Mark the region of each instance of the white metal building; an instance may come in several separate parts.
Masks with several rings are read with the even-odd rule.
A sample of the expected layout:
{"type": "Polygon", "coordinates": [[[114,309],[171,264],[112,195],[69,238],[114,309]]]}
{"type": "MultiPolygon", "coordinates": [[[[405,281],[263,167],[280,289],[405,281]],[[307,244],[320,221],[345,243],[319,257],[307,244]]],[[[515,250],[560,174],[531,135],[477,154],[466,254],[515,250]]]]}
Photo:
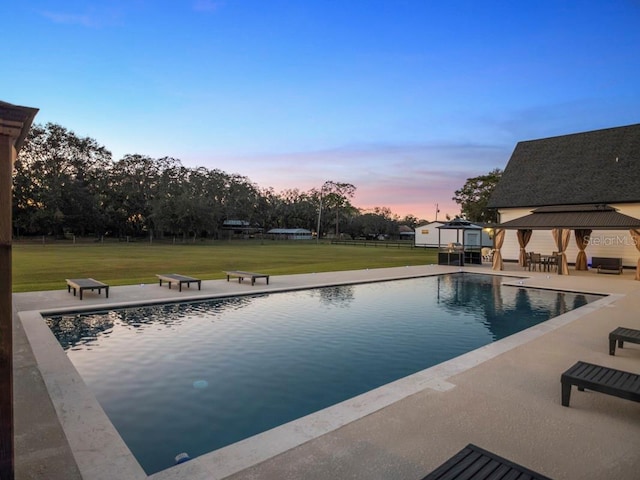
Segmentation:
{"type": "Polygon", "coordinates": [[[492,247],[492,240],[487,231],[481,229],[481,226],[477,226],[479,230],[470,230],[438,229],[446,223],[444,222],[435,221],[415,227],[415,236],[414,245],[417,247],[438,247],[440,237],[440,245],[445,246],[450,243],[459,243],[468,246],[492,247]]]}

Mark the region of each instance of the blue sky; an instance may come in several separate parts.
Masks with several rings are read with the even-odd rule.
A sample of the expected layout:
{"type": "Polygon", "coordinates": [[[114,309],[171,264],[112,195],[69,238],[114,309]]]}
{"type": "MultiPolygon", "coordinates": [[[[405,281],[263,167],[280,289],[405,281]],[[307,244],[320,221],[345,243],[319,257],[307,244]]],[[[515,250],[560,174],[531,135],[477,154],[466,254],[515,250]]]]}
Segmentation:
{"type": "Polygon", "coordinates": [[[179,158],[186,167],[202,166],[244,175],[261,188],[309,190],[329,180],[352,183],[358,188],[352,204],[362,208],[387,207],[398,214],[433,220],[437,203],[442,215],[460,211],[451,198],[467,179],[505,166],[517,141],[636,123],[640,123],[640,0],[577,1],[543,0],[537,2],[396,0],[124,0],[82,1],[31,0],[12,4],[3,24],[4,64],[0,78],[0,101],[39,108],[36,123],[56,122],[82,136],[90,136],[111,150],[116,161],[128,153],[179,158]]]}

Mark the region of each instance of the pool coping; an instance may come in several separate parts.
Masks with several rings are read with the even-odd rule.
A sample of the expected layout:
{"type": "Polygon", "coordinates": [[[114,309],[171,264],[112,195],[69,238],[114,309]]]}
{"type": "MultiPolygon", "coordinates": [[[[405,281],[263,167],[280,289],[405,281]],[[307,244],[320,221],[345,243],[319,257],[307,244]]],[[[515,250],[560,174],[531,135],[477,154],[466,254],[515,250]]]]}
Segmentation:
{"type": "MultiPolygon", "coordinates": [[[[93,395],[86,386],[43,320],[41,313],[69,311],[69,307],[46,308],[17,312],[17,317],[23,328],[63,430],[83,479],[97,480],[117,478],[163,480],[184,479],[221,479],[227,477],[371,414],[425,389],[444,392],[455,386],[447,380],[456,375],[613,303],[624,295],[616,293],[580,289],[581,292],[608,295],[599,300],[518,333],[445,362],[237,443],[197,457],[186,463],[147,476],[124,443],[93,395]]],[[[319,282],[303,282],[297,286],[244,289],[232,295],[251,295],[300,289],[427,276],[464,271],[475,273],[493,273],[489,271],[443,267],[427,268],[381,269],[355,278],[325,281],[327,276],[318,276],[319,282]],[[385,273],[377,278],[376,273],[385,273]]],[[[496,272],[503,275],[516,277],[511,283],[517,286],[568,290],[545,284],[544,278],[535,280],[530,275],[496,272]]],[[[130,302],[87,305],[79,310],[93,310],[153,303],[139,300],[130,302]]],[[[224,292],[219,294],[193,295],[175,298],[174,301],[193,301],[231,296],[224,292]]],[[[155,301],[166,303],[166,297],[155,301]]]]}

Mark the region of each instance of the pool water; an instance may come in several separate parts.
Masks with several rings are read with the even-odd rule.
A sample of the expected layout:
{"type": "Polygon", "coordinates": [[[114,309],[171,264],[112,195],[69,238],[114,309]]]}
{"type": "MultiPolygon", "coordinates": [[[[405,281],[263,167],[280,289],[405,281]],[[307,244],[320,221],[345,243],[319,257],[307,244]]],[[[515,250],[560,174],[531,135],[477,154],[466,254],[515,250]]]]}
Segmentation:
{"type": "Polygon", "coordinates": [[[450,359],[596,300],[599,296],[501,285],[506,277],[463,273],[403,280],[220,299],[194,303],[166,304],[86,314],[55,315],[46,319],[70,359],[146,472],[151,474],[173,465],[175,456],[186,451],[192,458],[228,445],[450,359]]]}

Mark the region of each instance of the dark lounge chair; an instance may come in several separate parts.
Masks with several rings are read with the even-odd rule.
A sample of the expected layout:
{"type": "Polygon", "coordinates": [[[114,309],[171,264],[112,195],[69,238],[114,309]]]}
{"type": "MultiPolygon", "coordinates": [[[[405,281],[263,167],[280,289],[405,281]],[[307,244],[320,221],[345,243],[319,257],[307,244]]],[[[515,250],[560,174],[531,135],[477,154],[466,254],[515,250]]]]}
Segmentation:
{"type": "Polygon", "coordinates": [[[255,285],[256,279],[261,278],[265,278],[267,286],[269,283],[269,275],[260,273],[243,271],[235,270],[225,271],[227,281],[229,281],[231,277],[238,277],[238,283],[242,283],[245,278],[251,278],[251,286],[255,285]]]}
{"type": "Polygon", "coordinates": [[[110,297],[109,296],[109,285],[91,278],[78,278],[74,279],[66,279],[67,288],[70,293],[72,289],[75,297],[77,291],[79,294],[79,299],[82,300],[83,298],[83,293],[86,289],[92,291],[97,290],[99,295],[104,288],[106,298],[110,297]]]}
{"type": "Polygon", "coordinates": [[[623,270],[622,263],[622,258],[604,257],[592,257],[592,268],[597,268],[597,273],[610,274],[621,274],[623,270]]]}
{"type": "Polygon", "coordinates": [[[609,355],[615,355],[616,343],[617,341],[618,348],[622,349],[625,341],[631,343],[640,344],[640,330],[631,329],[622,327],[617,327],[614,331],[610,332],[609,337],[609,355]]]}
{"type": "Polygon", "coordinates": [[[640,375],[594,364],[579,361],[561,375],[561,393],[563,406],[569,406],[572,385],[577,386],[579,391],[583,391],[587,389],[619,397],[625,399],[640,402],[640,375]]]}
{"type": "Polygon", "coordinates": [[[508,479],[531,480],[552,480],[549,478],[472,444],[469,444],[463,449],[421,480],[495,480],[508,479]]]}
{"type": "Polygon", "coordinates": [[[174,274],[157,274],[156,276],[159,280],[159,285],[162,286],[163,281],[167,283],[170,290],[173,283],[178,284],[180,293],[182,290],[182,285],[186,284],[189,289],[191,283],[196,283],[199,291],[201,288],[201,280],[197,278],[187,276],[173,273],[174,274]]]}

